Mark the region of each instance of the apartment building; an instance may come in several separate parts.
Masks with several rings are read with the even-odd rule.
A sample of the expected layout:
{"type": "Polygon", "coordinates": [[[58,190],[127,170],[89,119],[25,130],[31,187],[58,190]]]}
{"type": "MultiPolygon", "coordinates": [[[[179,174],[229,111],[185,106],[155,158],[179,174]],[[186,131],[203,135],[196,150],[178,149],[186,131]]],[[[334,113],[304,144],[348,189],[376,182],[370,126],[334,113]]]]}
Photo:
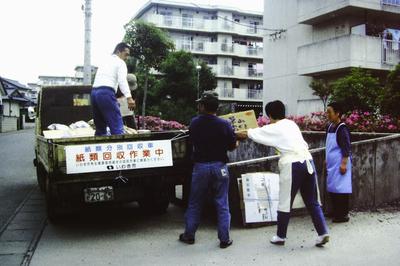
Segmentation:
{"type": "Polygon", "coordinates": [[[166,30],[175,43],[176,49],[191,52],[197,59],[207,63],[216,75],[218,80],[217,91],[224,102],[231,104],[233,110],[255,109],[257,111],[262,111],[263,69],[263,32],[262,28],[263,22],[262,12],[254,12],[244,11],[229,7],[202,5],[156,0],[149,0],[138,12],[133,18],[153,23],[158,27],[166,30]]]}
{"type": "Polygon", "coordinates": [[[323,109],[321,101],[313,95],[309,85],[313,78],[320,78],[328,80],[334,80],[347,74],[352,67],[360,67],[370,70],[372,74],[383,79],[387,74],[400,60],[400,0],[265,0],[264,27],[278,30],[264,36],[265,63],[264,88],[263,102],[281,98],[287,105],[289,114],[305,114],[323,109]]]}

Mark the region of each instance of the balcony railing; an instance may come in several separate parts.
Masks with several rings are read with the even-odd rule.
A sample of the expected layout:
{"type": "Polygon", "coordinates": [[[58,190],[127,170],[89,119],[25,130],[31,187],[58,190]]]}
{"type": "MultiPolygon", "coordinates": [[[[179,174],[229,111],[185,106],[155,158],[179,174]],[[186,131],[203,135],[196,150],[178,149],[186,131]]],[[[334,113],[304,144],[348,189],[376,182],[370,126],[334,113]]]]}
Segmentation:
{"type": "Polygon", "coordinates": [[[259,89],[247,89],[233,88],[230,87],[226,88],[218,88],[217,90],[221,99],[229,99],[241,101],[262,101],[262,95],[263,91],[259,89]]]}
{"type": "Polygon", "coordinates": [[[209,68],[210,66],[212,70],[217,76],[218,77],[225,76],[230,77],[246,79],[246,78],[253,79],[261,80],[263,76],[263,71],[255,69],[253,69],[245,67],[233,66],[215,65],[211,65],[210,63],[209,68]]]}
{"type": "Polygon", "coordinates": [[[248,89],[247,92],[247,97],[250,99],[262,99],[263,93],[263,91],[262,90],[252,89],[248,89]]]}
{"type": "Polygon", "coordinates": [[[234,74],[234,68],[233,68],[229,66],[221,66],[220,71],[218,74],[228,76],[233,76],[234,74]]]}
{"type": "Polygon", "coordinates": [[[207,19],[179,16],[153,14],[146,19],[146,20],[155,24],[159,26],[171,28],[186,29],[190,30],[190,29],[203,31],[207,31],[214,32],[219,30],[221,31],[225,31],[247,35],[253,35],[261,37],[261,32],[258,25],[239,25],[232,22],[228,20],[220,19],[207,19]]]}
{"type": "Polygon", "coordinates": [[[226,54],[244,57],[252,57],[261,58],[263,54],[263,47],[256,47],[237,44],[230,45],[226,43],[214,42],[203,42],[189,41],[175,40],[175,47],[180,50],[183,50],[195,53],[210,54],[226,54]]]}
{"type": "Polygon", "coordinates": [[[261,77],[263,76],[263,72],[262,71],[255,68],[248,68],[248,76],[251,77],[261,77]]]}
{"type": "Polygon", "coordinates": [[[225,98],[234,98],[235,95],[234,90],[233,88],[222,88],[220,93],[221,93],[220,97],[225,98]]]}
{"type": "Polygon", "coordinates": [[[232,45],[228,45],[227,43],[221,43],[220,46],[220,51],[222,52],[229,53],[233,53],[234,50],[232,45]]]}
{"type": "Polygon", "coordinates": [[[252,78],[261,79],[263,76],[263,71],[259,70],[255,68],[251,68],[235,66],[231,67],[232,66],[222,66],[219,68],[219,72],[216,72],[217,76],[228,76],[238,78],[252,78]]]}
{"type": "Polygon", "coordinates": [[[261,47],[247,47],[247,54],[251,56],[262,56],[263,54],[263,48],[261,47]]]}
{"type": "Polygon", "coordinates": [[[400,0],[381,0],[381,5],[385,5],[394,6],[400,7],[400,0]]]}
{"type": "Polygon", "coordinates": [[[400,61],[400,43],[399,41],[387,40],[383,39],[382,42],[382,62],[383,64],[392,65],[397,65],[400,61]]]}

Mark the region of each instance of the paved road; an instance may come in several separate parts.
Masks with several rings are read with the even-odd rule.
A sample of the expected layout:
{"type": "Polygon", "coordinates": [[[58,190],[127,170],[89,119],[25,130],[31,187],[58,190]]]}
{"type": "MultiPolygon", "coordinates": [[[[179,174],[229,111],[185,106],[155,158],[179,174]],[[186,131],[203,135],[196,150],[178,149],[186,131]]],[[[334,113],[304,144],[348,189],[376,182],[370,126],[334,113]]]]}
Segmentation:
{"type": "Polygon", "coordinates": [[[324,249],[314,247],[315,232],[308,217],[296,217],[292,219],[289,232],[289,239],[285,247],[271,246],[267,241],[275,231],[275,226],[252,229],[245,229],[237,226],[232,229],[233,246],[225,250],[219,249],[214,223],[212,218],[201,226],[194,246],[187,246],[177,241],[178,234],[182,232],[183,222],[183,211],[177,207],[170,207],[167,214],[160,216],[148,216],[141,214],[135,206],[124,206],[110,209],[104,208],[80,215],[60,226],[47,225],[32,261],[32,266],[61,265],[219,265],[364,265],[399,265],[400,257],[400,212],[366,213],[359,213],[352,217],[351,224],[331,225],[332,242],[324,249]]]}
{"type": "Polygon", "coordinates": [[[1,133],[0,136],[0,228],[2,227],[18,206],[27,195],[27,193],[33,189],[36,184],[36,178],[35,169],[32,162],[34,155],[34,136],[33,129],[29,129],[10,133],[1,133]]]}

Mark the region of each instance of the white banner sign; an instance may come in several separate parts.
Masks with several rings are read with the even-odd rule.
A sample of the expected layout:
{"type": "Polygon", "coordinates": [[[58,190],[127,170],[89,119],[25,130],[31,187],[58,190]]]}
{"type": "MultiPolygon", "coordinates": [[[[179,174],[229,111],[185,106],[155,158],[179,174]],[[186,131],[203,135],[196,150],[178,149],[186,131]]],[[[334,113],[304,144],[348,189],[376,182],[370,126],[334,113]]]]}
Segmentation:
{"type": "Polygon", "coordinates": [[[159,140],[155,141],[146,141],[134,142],[112,143],[97,144],[83,145],[74,145],[65,147],[66,157],[66,164],[67,174],[113,171],[139,169],[147,168],[166,167],[173,165],[172,150],[171,140],[159,140]]]}

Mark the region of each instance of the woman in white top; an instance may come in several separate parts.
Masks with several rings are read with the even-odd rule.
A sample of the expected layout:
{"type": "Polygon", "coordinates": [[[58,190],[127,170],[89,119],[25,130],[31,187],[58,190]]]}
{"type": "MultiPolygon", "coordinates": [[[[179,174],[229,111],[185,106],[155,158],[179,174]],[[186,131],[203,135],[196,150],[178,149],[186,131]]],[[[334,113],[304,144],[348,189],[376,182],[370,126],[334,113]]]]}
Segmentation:
{"type": "Polygon", "coordinates": [[[308,149],[308,145],[304,140],[299,127],[292,121],[285,118],[285,105],[280,101],[275,101],[267,104],[265,108],[266,113],[272,122],[268,125],[254,129],[250,129],[246,132],[241,132],[237,133],[237,138],[242,139],[249,138],[258,143],[276,148],[280,154],[279,166],[280,174],[280,183],[278,213],[278,222],[277,235],[272,238],[270,242],[276,245],[284,245],[286,238],[287,228],[289,223],[291,207],[298,190],[300,190],[303,200],[312,218],[313,223],[318,235],[316,246],[321,247],[325,245],[329,240],[328,230],[324,216],[318,199],[319,197],[316,172],[312,157],[308,149]]]}

